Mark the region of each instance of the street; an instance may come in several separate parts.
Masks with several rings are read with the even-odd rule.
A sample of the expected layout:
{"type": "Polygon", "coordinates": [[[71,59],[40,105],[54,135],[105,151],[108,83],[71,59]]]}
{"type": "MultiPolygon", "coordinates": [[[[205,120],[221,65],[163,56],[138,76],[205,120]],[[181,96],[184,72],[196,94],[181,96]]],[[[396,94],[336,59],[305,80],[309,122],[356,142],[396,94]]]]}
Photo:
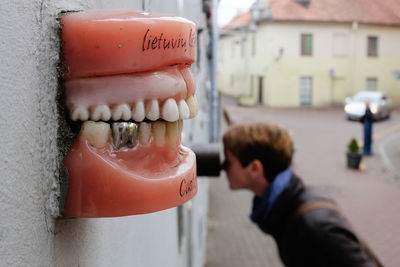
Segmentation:
{"type": "MultiPolygon", "coordinates": [[[[363,158],[362,170],[351,170],[346,167],[346,158],[347,144],[353,136],[362,142],[362,125],[358,122],[346,120],[343,110],[339,108],[325,109],[273,109],[262,107],[244,108],[228,103],[222,104],[233,123],[253,121],[261,121],[279,124],[289,130],[293,140],[295,150],[292,168],[306,183],[337,202],[356,230],[370,245],[386,266],[400,266],[400,228],[400,176],[391,160],[400,150],[393,138],[400,131],[400,112],[394,111],[390,119],[374,123],[373,156],[363,158]]],[[[282,266],[277,255],[276,248],[271,238],[262,234],[248,219],[252,196],[250,192],[241,191],[235,192],[229,191],[228,185],[223,174],[221,178],[210,182],[210,202],[207,256],[206,267],[227,266],[282,266]]]]}

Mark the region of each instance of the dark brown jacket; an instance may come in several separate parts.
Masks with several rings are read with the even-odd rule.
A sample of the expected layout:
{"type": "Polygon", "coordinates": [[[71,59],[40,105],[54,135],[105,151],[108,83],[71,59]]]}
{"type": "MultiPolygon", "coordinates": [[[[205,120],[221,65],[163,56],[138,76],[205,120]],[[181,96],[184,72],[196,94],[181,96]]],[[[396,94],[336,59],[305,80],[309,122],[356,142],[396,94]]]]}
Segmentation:
{"type": "Polygon", "coordinates": [[[272,208],[262,228],[263,231],[272,235],[278,245],[279,253],[284,264],[289,267],[295,266],[314,267],[368,267],[376,266],[366,254],[358,238],[345,218],[337,212],[328,208],[322,208],[309,211],[298,217],[290,228],[287,223],[292,221],[292,216],[301,204],[308,201],[313,200],[323,199],[308,188],[304,186],[303,182],[294,174],[288,186],[279,197],[272,208]]]}

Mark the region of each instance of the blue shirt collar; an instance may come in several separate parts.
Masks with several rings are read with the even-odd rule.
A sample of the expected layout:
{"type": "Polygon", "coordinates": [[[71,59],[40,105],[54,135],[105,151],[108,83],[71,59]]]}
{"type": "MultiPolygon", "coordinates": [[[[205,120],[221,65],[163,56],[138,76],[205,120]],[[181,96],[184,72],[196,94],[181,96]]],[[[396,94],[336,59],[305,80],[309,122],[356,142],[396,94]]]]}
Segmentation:
{"type": "Polygon", "coordinates": [[[255,196],[253,201],[253,205],[252,212],[250,216],[251,220],[255,223],[261,228],[267,218],[270,211],[272,207],[278,198],[282,193],[288,186],[292,176],[290,169],[286,169],[278,174],[272,182],[268,185],[266,190],[262,198],[255,196]]]}

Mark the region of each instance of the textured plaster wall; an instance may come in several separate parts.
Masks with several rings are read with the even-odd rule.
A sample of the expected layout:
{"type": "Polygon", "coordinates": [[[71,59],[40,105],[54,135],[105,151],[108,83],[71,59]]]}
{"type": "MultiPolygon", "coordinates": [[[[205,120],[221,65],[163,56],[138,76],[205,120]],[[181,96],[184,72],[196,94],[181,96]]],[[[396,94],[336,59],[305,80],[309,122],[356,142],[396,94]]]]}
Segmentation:
{"type": "MultiPolygon", "coordinates": [[[[56,101],[58,84],[57,70],[59,47],[57,15],[63,10],[82,10],[102,8],[126,8],[176,14],[184,16],[205,27],[201,1],[186,2],[177,0],[162,1],[138,0],[118,0],[114,1],[98,0],[42,0],[23,0],[19,1],[0,1],[0,145],[1,149],[0,164],[0,266],[201,266],[204,258],[204,246],[207,209],[207,180],[199,181],[199,197],[190,203],[183,205],[180,211],[185,219],[182,224],[178,225],[178,209],[174,208],[153,214],[103,219],[55,219],[58,212],[60,155],[57,140],[59,121],[56,101]],[[178,228],[186,229],[182,236],[182,242],[178,243],[178,228]]],[[[207,140],[207,113],[190,123],[193,127],[185,127],[186,142],[201,141],[207,140]]],[[[194,67],[196,79],[202,81],[198,83],[198,90],[208,90],[205,54],[204,50],[202,63],[194,67]]],[[[206,113],[206,98],[199,97],[200,104],[206,113]]],[[[207,44],[206,34],[202,34],[202,43],[207,44]]]]}
{"type": "MultiPolygon", "coordinates": [[[[55,18],[58,11],[54,6],[48,6],[49,3],[37,1],[1,1],[0,6],[0,63],[1,117],[0,146],[2,152],[0,156],[1,182],[0,187],[0,254],[2,264],[18,266],[46,266],[53,261],[53,238],[54,224],[49,207],[51,206],[50,192],[53,187],[57,187],[55,180],[57,173],[57,156],[58,152],[56,143],[57,117],[55,98],[57,83],[58,39],[57,41],[55,18]]],[[[67,7],[66,2],[60,6],[67,7]]]]}

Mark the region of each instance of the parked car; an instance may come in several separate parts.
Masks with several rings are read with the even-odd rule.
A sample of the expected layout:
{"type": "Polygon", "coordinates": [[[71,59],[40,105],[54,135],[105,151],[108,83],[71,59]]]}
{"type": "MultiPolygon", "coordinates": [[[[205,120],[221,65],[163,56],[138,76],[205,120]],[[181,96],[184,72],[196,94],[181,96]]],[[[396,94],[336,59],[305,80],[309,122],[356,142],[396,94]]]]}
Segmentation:
{"type": "Polygon", "coordinates": [[[388,96],[382,92],[374,91],[361,91],[357,93],[351,98],[345,98],[345,105],[344,110],[348,119],[353,120],[358,120],[364,115],[365,111],[365,103],[367,100],[370,101],[370,109],[373,114],[377,120],[387,118],[389,118],[391,113],[392,107],[392,103],[388,96]]]}

